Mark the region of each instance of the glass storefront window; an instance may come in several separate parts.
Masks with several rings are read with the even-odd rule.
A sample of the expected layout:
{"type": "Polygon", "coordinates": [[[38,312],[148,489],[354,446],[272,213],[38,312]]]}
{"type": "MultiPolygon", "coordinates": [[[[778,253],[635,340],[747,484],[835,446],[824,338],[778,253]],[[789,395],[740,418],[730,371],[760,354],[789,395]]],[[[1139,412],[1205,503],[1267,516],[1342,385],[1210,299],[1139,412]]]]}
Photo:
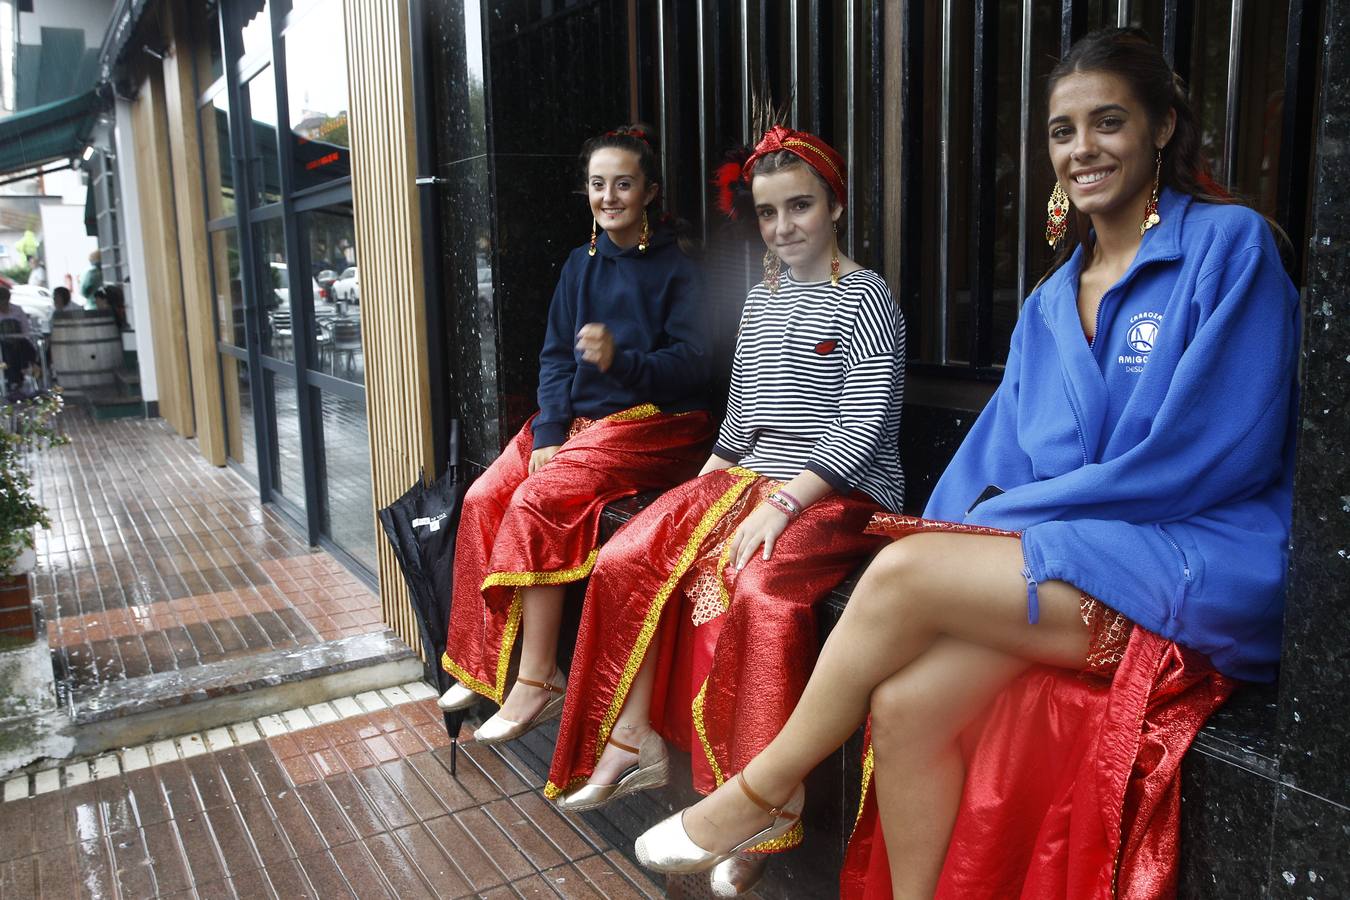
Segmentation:
{"type": "Polygon", "coordinates": [[[228,457],[238,464],[248,478],[256,484],[258,479],[255,420],[247,361],[226,353],[221,353],[222,397],[224,406],[228,457]]]}
{"type": "Polygon", "coordinates": [[[373,571],[376,567],[374,520],[366,408],[363,400],[346,398],[326,391],[314,391],[318,395],[322,422],[322,443],[324,457],[323,512],[323,529],[335,543],[373,571]]]}
{"type": "Polygon", "coordinates": [[[283,374],[265,369],[263,373],[264,399],[266,404],[270,431],[273,437],[271,466],[272,484],[274,490],[302,509],[307,505],[304,478],[305,462],[301,451],[300,424],[297,385],[294,379],[283,374]]]}
{"type": "Polygon", "coordinates": [[[207,103],[202,106],[199,112],[199,125],[204,148],[206,184],[209,220],[235,214],[235,193],[233,179],[233,161],[230,145],[230,119],[227,90],[222,89],[207,103]]]}
{"type": "Polygon", "coordinates": [[[324,4],[287,29],[284,39],[288,77],[287,86],[291,151],[294,163],[295,189],[300,190],[332,179],[350,176],[350,141],[348,127],[348,100],[344,26],[339,4],[324,4]]]}
{"type": "Polygon", "coordinates": [[[224,73],[224,62],[221,44],[221,33],[219,12],[218,8],[212,10],[203,18],[201,38],[206,47],[207,52],[202,62],[202,86],[210,84],[221,78],[224,73]]]}
{"type": "Polygon", "coordinates": [[[258,259],[258,296],[261,309],[261,351],[267,355],[286,360],[293,360],[293,308],[291,302],[291,289],[282,221],[277,218],[253,225],[255,244],[258,259]]]}
{"type": "Polygon", "coordinates": [[[237,230],[232,227],[210,233],[215,310],[217,321],[217,339],[221,342],[240,348],[246,347],[245,315],[244,299],[241,281],[237,230]]]}
{"type": "Polygon", "coordinates": [[[252,119],[249,130],[249,139],[252,150],[250,155],[257,164],[253,171],[255,182],[253,186],[254,205],[275,202],[280,199],[280,170],[277,138],[278,118],[274,71],[269,65],[248,82],[246,90],[252,119]]]}
{"type": "Polygon", "coordinates": [[[360,284],[356,250],[353,211],[351,204],[346,204],[308,213],[302,217],[302,233],[308,241],[310,265],[318,290],[313,292],[314,333],[309,336],[309,357],[314,370],[360,384],[364,384],[364,357],[361,334],[360,284]]]}
{"type": "Polygon", "coordinates": [[[247,57],[267,52],[270,48],[271,40],[271,14],[269,0],[262,0],[261,4],[255,6],[255,10],[250,18],[244,24],[242,30],[242,39],[243,55],[247,57]]]}

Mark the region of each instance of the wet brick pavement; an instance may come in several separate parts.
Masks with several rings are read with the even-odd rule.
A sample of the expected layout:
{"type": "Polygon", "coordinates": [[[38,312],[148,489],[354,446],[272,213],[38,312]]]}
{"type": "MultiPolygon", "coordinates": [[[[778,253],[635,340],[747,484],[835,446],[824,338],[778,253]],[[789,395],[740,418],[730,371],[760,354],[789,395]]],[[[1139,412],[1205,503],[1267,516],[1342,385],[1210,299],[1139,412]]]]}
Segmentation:
{"type": "Polygon", "coordinates": [[[37,773],[6,783],[0,810],[0,897],[63,900],[70,897],[331,898],[345,897],[644,898],[661,896],[661,889],[580,820],[565,817],[538,793],[542,782],[510,752],[472,743],[462,745],[455,778],[451,776],[449,740],[433,698],[386,706],[361,695],[326,705],[355,715],[266,737],[252,725],[231,728],[227,748],[213,751],[201,740],[156,743],[149,752],[124,751],[65,769],[63,780],[37,773]]]}
{"type": "Polygon", "coordinates": [[[80,407],[68,406],[61,418],[72,444],[39,454],[35,480],[40,500],[48,509],[53,528],[38,534],[34,593],[45,614],[60,689],[66,697],[101,684],[384,629],[377,596],[327,552],[312,550],[279,515],[257,502],[256,489],[233,470],[207,465],[190,442],[177,437],[162,420],[126,419],[96,422],[80,407]]]}

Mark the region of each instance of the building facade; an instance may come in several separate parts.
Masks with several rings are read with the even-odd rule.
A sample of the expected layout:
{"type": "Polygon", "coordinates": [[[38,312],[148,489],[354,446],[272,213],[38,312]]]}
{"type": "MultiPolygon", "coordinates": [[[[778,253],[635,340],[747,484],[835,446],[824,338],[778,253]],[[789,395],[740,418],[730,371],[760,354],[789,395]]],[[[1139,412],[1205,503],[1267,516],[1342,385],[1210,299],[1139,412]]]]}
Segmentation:
{"type": "Polygon", "coordinates": [[[1345,354],[1346,190],[1334,175],[1350,135],[1337,111],[1350,93],[1345,0],[1210,3],[1203,0],[983,0],[967,4],[921,0],[190,0],[119,0],[99,57],[115,125],[96,141],[105,176],[118,183],[122,239],[108,232],[150,338],[141,362],[160,414],[211,462],[234,467],[312,543],[326,546],[380,587],[387,622],[413,645],[417,638],[398,570],[375,526],[375,510],[445,464],[450,420],[461,421],[469,469],[486,467],[532,411],[545,313],[563,259],[590,234],[576,154],[586,137],[628,121],[650,122],[663,137],[664,203],[704,239],[722,367],[759,254],[723,236],[706,180],[725,149],[747,140],[752,97],[768,97],[843,151],[852,176],[842,240],[851,256],[885,274],[907,317],[911,351],[901,447],[916,509],[998,380],[1022,299],[1049,263],[1038,218],[1053,181],[1042,137],[1045,75],[1076,37],[1102,25],[1139,24],[1156,36],[1191,89],[1217,179],[1253,202],[1291,237],[1290,270],[1306,301],[1305,398],[1285,679],[1227,726],[1232,734],[1260,734],[1261,751],[1244,765],[1214,750],[1189,772],[1193,784],[1243,798],[1261,853],[1186,877],[1190,896],[1257,896],[1314,870],[1350,875],[1323,838],[1350,824],[1344,776],[1350,733],[1330,720],[1331,701],[1348,687],[1346,592],[1333,579],[1347,508],[1325,486],[1343,480],[1345,424],[1326,410],[1343,409],[1345,354]]]}

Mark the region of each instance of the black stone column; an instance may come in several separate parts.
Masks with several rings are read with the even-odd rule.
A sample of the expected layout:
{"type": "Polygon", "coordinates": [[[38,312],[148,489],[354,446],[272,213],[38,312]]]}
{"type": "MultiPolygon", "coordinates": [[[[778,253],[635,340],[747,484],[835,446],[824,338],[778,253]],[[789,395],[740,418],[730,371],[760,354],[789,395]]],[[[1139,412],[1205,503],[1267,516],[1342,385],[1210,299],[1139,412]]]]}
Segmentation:
{"type": "Polygon", "coordinates": [[[1206,726],[1184,764],[1181,897],[1186,898],[1272,897],[1324,899],[1350,897],[1350,714],[1350,488],[1346,462],[1350,439],[1350,190],[1343,176],[1350,167],[1350,0],[1327,0],[1322,33],[1322,79],[1303,308],[1305,315],[1294,510],[1282,663],[1278,687],[1247,687],[1206,726]]]}
{"type": "Polygon", "coordinates": [[[1344,175],[1350,168],[1350,0],[1327,0],[1323,30],[1323,67],[1306,284],[1303,392],[1300,411],[1291,564],[1279,698],[1279,782],[1274,797],[1269,892],[1272,897],[1350,897],[1350,631],[1350,484],[1346,457],[1350,449],[1350,189],[1344,175]]]}

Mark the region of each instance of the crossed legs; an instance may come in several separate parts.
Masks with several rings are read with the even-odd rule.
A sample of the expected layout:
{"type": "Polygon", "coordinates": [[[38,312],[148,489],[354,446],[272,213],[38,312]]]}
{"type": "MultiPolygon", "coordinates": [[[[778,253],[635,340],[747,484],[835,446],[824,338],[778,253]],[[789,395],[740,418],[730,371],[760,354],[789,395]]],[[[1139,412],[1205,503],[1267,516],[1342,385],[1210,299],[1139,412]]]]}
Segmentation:
{"type": "MultiPolygon", "coordinates": [[[[982,707],[1024,667],[1035,661],[1078,669],[1084,662],[1090,637],[1079,613],[1079,590],[1059,581],[1039,585],[1040,623],[1028,625],[1020,543],[1014,538],[961,534],[918,534],[887,546],[868,567],[825,645],[799,703],[779,735],[745,768],[745,779],[769,802],[785,802],[813,767],[844,742],[872,711],[879,810],[886,833],[895,897],[930,897],[936,884],[964,778],[954,739],[982,707]]],[[[711,850],[734,846],[768,824],[768,816],[752,805],[741,790],[728,784],[684,812],[684,825],[694,843],[711,850]]]]}

